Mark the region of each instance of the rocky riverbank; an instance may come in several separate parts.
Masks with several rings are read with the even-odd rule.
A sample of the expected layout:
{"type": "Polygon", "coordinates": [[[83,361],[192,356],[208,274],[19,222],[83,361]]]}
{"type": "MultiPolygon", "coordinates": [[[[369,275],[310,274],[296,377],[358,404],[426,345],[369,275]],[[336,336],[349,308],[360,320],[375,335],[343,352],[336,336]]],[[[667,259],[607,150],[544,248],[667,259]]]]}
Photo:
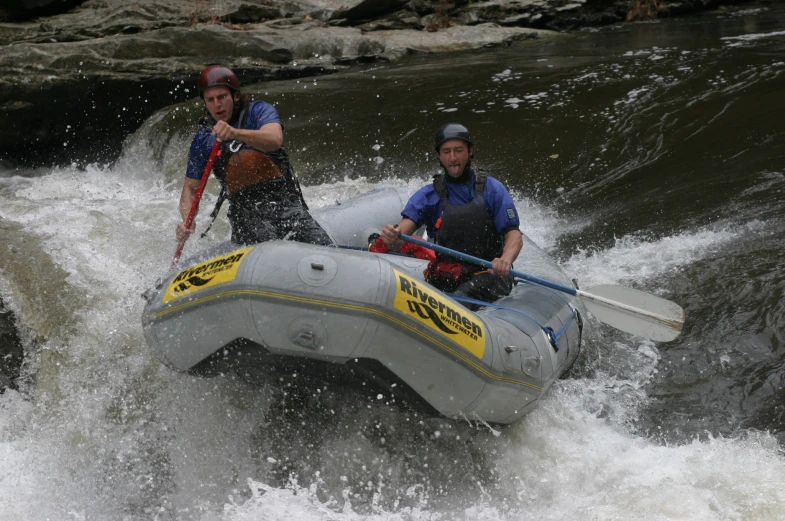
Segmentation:
{"type": "Polygon", "coordinates": [[[19,375],[24,355],[22,345],[17,331],[13,314],[4,305],[2,298],[0,298],[0,395],[7,387],[13,387],[19,375]]]}
{"type": "Polygon", "coordinates": [[[119,152],[122,140],[157,109],[195,96],[192,86],[196,74],[208,63],[223,62],[235,69],[245,83],[330,73],[364,62],[393,61],[412,53],[448,52],[507,45],[531,38],[552,38],[583,27],[623,23],[628,19],[651,16],[673,16],[735,3],[741,0],[485,0],[284,0],[139,0],[131,3],[120,0],[24,0],[12,8],[0,8],[0,73],[0,158],[11,164],[43,164],[113,160],[119,152]]]}

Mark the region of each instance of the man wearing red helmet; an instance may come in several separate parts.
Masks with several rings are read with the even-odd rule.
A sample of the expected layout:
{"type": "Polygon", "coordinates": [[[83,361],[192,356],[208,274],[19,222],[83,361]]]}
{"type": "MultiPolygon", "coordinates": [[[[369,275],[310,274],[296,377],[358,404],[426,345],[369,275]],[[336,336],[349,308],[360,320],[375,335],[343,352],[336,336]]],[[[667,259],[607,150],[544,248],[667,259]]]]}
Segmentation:
{"type": "Polygon", "coordinates": [[[428,235],[436,244],[492,262],[491,270],[484,271],[479,267],[442,254],[429,264],[426,274],[427,282],[446,292],[487,302],[492,302],[510,293],[515,282],[509,271],[522,248],[522,235],[519,229],[520,221],[516,207],[506,187],[499,181],[483,172],[476,170],[471,163],[474,151],[472,135],[464,125],[453,123],[440,127],[434,137],[434,146],[444,173],[435,176],[433,183],[422,188],[411,197],[401,214],[403,219],[396,225],[387,225],[382,231],[382,239],[391,250],[399,250],[403,245],[400,234],[410,235],[420,226],[425,225],[428,235]]]}
{"type": "Polygon", "coordinates": [[[181,223],[177,225],[176,233],[178,242],[184,242],[195,229],[195,223],[187,230],[185,223],[197,191],[212,148],[217,138],[222,141],[222,155],[215,162],[213,172],[222,184],[221,195],[213,213],[214,218],[223,200],[229,199],[228,217],[232,228],[232,242],[239,244],[252,244],[275,239],[286,239],[324,245],[333,245],[332,240],[309,213],[287,154],[283,147],[283,126],[277,110],[269,103],[262,101],[251,102],[241,96],[239,82],[233,71],[223,65],[211,65],[202,71],[196,83],[209,117],[204,125],[197,132],[191,144],[186,175],[180,200],[181,223]]]}

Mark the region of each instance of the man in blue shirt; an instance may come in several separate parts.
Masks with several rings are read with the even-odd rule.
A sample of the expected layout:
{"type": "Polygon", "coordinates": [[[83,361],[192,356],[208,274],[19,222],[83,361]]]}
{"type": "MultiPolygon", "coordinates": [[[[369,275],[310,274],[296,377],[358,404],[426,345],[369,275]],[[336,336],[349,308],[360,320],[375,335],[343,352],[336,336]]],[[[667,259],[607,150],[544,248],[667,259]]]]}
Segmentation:
{"type": "Polygon", "coordinates": [[[176,233],[178,242],[184,242],[195,229],[195,223],[187,230],[185,224],[197,191],[212,148],[217,138],[222,141],[222,156],[214,163],[213,172],[221,182],[222,192],[212,218],[225,198],[229,201],[228,217],[232,228],[232,242],[239,244],[252,244],[275,239],[287,239],[324,245],[333,245],[332,240],[309,213],[287,154],[283,147],[283,125],[276,109],[269,103],[262,101],[252,102],[240,95],[239,82],[233,71],[223,65],[211,65],[200,74],[197,85],[209,117],[193,138],[179,208],[183,221],[177,225],[176,233]]]}
{"type": "Polygon", "coordinates": [[[484,301],[491,302],[509,294],[514,284],[514,279],[509,273],[522,247],[519,216],[511,196],[503,184],[494,178],[476,170],[471,163],[473,156],[473,139],[468,129],[456,122],[442,126],[435,134],[434,145],[444,172],[434,177],[434,182],[422,188],[411,197],[402,213],[402,220],[396,225],[389,224],[382,231],[382,239],[391,250],[398,250],[403,244],[400,234],[410,235],[420,226],[425,225],[428,235],[436,244],[489,261],[493,264],[490,270],[484,271],[479,267],[442,254],[428,266],[425,280],[443,291],[484,301]]]}

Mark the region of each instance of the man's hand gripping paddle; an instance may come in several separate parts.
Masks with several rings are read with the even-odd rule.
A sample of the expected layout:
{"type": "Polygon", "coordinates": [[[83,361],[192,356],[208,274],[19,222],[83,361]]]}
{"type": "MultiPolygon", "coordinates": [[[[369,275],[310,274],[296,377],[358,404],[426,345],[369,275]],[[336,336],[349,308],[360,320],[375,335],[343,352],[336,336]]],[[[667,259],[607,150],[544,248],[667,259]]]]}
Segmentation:
{"type": "MultiPolygon", "coordinates": [[[[654,341],[672,341],[680,335],[685,319],[685,314],[682,308],[675,303],[642,291],[615,285],[601,285],[584,292],[511,269],[510,274],[520,279],[572,295],[582,300],[588,309],[598,320],[615,328],[654,341]]],[[[452,257],[487,268],[493,267],[491,262],[402,234],[400,238],[406,242],[429,248],[452,257]]]]}

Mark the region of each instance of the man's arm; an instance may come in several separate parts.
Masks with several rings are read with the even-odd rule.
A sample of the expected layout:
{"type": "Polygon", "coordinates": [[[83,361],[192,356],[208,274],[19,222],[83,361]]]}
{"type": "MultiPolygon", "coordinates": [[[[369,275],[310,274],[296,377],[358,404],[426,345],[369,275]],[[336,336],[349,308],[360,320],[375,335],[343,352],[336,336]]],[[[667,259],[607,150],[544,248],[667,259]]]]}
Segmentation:
{"type": "Polygon", "coordinates": [[[501,256],[492,261],[491,273],[501,275],[508,275],[512,267],[512,263],[516,260],[523,246],[522,235],[518,229],[508,230],[504,237],[504,248],[501,256]]]}
{"type": "Polygon", "coordinates": [[[186,221],[200,184],[200,180],[186,177],[184,181],[179,205],[179,209],[182,220],[177,226],[176,231],[176,237],[178,242],[185,242],[188,238],[195,230],[195,219],[190,229],[186,229],[185,222],[186,221]]]}
{"type": "Polygon", "coordinates": [[[397,225],[388,224],[382,231],[381,236],[384,242],[391,251],[398,251],[404,245],[404,241],[400,238],[401,234],[411,235],[416,230],[417,226],[413,220],[404,217],[397,225]]]}
{"type": "Polygon", "coordinates": [[[237,129],[222,121],[218,121],[213,128],[212,134],[222,141],[226,142],[236,140],[246,144],[258,150],[265,152],[271,152],[277,150],[283,146],[283,129],[280,123],[267,123],[260,128],[255,130],[251,129],[237,129]]]}

